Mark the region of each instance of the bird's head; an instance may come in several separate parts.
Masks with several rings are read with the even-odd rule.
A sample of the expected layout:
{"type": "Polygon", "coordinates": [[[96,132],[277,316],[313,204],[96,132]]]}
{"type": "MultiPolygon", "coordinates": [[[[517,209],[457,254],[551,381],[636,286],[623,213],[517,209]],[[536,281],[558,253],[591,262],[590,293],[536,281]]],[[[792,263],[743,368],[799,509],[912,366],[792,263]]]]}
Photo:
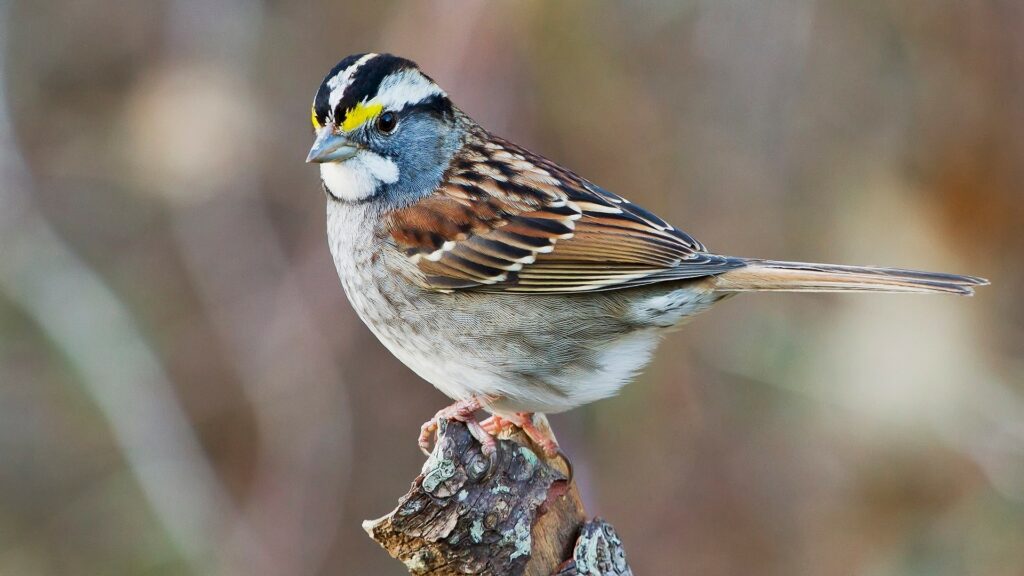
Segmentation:
{"type": "Polygon", "coordinates": [[[327,75],[315,95],[312,110],[312,123],[316,138],[306,161],[319,163],[325,188],[335,200],[357,202],[379,197],[402,201],[410,201],[433,190],[439,182],[461,140],[454,107],[444,91],[411,61],[388,54],[368,54],[351,55],[337,64],[327,75]]]}

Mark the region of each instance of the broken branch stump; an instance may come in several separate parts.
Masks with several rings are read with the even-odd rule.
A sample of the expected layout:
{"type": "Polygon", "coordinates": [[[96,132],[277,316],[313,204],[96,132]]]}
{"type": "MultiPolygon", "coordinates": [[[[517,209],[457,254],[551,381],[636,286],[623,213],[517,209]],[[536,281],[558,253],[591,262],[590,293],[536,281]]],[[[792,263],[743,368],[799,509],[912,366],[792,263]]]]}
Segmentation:
{"type": "MultiPolygon", "coordinates": [[[[411,574],[429,576],[476,574],[496,576],[631,576],[621,542],[610,525],[599,519],[588,522],[575,482],[568,477],[567,463],[558,458],[548,461],[518,429],[510,438],[499,438],[496,453],[488,458],[463,423],[442,420],[435,449],[395,510],[380,519],[363,522],[364,530],[393,557],[403,562],[411,574]]],[[[547,427],[546,419],[537,423],[547,427]]]]}

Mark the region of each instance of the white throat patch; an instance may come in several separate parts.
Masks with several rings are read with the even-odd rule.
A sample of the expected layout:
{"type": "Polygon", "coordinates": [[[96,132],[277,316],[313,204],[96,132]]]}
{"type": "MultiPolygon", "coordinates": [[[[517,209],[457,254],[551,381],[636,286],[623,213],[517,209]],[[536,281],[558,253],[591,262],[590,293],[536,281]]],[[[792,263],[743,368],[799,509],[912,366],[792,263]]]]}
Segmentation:
{"type": "Polygon", "coordinates": [[[373,195],[381,184],[392,184],[398,180],[399,172],[397,165],[391,160],[368,150],[362,150],[355,156],[341,163],[327,162],[320,165],[321,177],[330,194],[343,201],[360,201],[373,195]]]}

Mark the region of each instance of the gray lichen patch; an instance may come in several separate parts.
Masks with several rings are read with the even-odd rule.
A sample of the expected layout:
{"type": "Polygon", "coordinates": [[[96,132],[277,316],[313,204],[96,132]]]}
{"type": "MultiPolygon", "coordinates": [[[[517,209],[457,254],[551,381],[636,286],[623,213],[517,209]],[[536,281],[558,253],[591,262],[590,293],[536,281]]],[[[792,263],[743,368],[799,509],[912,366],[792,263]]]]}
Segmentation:
{"type": "Polygon", "coordinates": [[[514,547],[514,551],[510,557],[513,560],[520,557],[529,555],[531,548],[532,540],[530,526],[524,520],[526,519],[521,519],[517,523],[511,535],[511,541],[514,547]]]}
{"type": "Polygon", "coordinates": [[[434,460],[434,466],[424,477],[422,481],[422,486],[425,491],[433,494],[440,484],[452,478],[455,474],[456,466],[453,461],[446,459],[434,460]]]}
{"type": "Polygon", "coordinates": [[[619,537],[612,526],[599,517],[583,526],[574,549],[572,560],[558,572],[555,576],[632,576],[632,572],[627,562],[623,545],[619,537]]]}
{"type": "Polygon", "coordinates": [[[470,529],[470,535],[473,542],[478,544],[483,541],[484,528],[482,520],[479,518],[474,518],[471,524],[470,529]]]}

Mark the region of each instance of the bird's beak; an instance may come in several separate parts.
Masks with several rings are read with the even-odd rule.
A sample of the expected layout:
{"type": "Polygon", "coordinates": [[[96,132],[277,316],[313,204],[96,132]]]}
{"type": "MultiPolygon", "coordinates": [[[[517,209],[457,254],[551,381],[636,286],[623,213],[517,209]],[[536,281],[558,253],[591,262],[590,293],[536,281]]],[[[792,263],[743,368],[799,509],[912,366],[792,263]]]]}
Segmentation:
{"type": "Polygon", "coordinates": [[[348,159],[354,156],[358,150],[358,146],[349,141],[344,135],[336,133],[328,126],[321,129],[318,133],[315,141],[307,157],[306,162],[311,163],[340,162],[348,159]]]}

